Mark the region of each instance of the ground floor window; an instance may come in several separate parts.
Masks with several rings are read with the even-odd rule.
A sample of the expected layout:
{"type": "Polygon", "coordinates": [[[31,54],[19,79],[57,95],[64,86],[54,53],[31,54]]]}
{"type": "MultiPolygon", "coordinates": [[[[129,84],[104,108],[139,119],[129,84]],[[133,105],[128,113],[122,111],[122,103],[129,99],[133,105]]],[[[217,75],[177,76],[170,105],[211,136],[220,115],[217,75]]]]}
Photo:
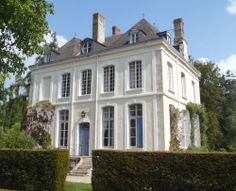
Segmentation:
{"type": "Polygon", "coordinates": [[[109,107],[104,107],[103,110],[102,122],[103,128],[103,146],[106,147],[114,147],[114,107],[112,106],[107,106],[109,107]]]}
{"type": "Polygon", "coordinates": [[[130,145],[131,147],[135,147],[142,148],[143,146],[143,111],[142,104],[134,104],[129,106],[129,128],[130,132],[129,136],[130,140],[130,145]]]}
{"type": "Polygon", "coordinates": [[[69,122],[68,124],[69,120],[69,111],[67,110],[61,110],[59,113],[59,146],[62,147],[67,147],[68,145],[68,130],[69,122]]]}

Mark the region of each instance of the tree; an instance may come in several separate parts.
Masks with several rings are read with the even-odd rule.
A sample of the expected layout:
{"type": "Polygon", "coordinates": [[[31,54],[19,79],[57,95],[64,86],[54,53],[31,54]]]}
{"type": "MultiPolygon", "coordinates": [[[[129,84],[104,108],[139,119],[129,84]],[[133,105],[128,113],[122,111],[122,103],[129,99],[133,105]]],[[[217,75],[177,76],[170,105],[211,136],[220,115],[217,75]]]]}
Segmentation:
{"type": "Polygon", "coordinates": [[[0,74],[12,73],[21,72],[25,69],[23,61],[24,61],[25,57],[31,56],[35,54],[41,54],[43,50],[42,42],[44,42],[44,35],[48,33],[49,31],[48,23],[46,19],[47,14],[53,14],[53,5],[45,0],[1,0],[0,7],[0,74]]]}
{"type": "Polygon", "coordinates": [[[204,63],[197,61],[195,63],[194,61],[194,66],[201,72],[200,85],[201,101],[204,106],[205,106],[208,117],[208,127],[207,131],[208,143],[210,149],[213,150],[217,150],[221,148],[222,146],[223,139],[223,135],[220,122],[223,116],[222,113],[223,107],[224,101],[225,103],[224,90],[224,79],[220,73],[220,70],[214,63],[210,62],[204,63]]]}

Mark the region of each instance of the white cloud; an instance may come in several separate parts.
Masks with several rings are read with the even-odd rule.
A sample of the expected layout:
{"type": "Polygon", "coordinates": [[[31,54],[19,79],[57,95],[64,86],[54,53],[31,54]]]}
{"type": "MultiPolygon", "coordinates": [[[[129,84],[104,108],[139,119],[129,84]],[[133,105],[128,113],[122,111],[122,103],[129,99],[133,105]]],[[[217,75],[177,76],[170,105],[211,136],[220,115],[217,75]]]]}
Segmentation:
{"type": "MultiPolygon", "coordinates": [[[[64,36],[60,35],[56,35],[58,44],[59,47],[63,46],[67,41],[67,40],[64,36]]],[[[45,35],[45,39],[47,43],[48,43],[52,42],[52,38],[50,34],[46,34],[48,35],[45,35]]]]}
{"type": "Polygon", "coordinates": [[[236,75],[236,54],[234,54],[232,55],[227,58],[216,63],[221,70],[222,73],[224,73],[228,70],[229,70],[234,74],[236,75]]]}
{"type": "Polygon", "coordinates": [[[228,3],[226,9],[228,13],[233,15],[236,14],[236,0],[228,0],[228,3]]]}
{"type": "Polygon", "coordinates": [[[203,63],[210,61],[208,58],[204,57],[197,59],[199,61],[203,63]]]}

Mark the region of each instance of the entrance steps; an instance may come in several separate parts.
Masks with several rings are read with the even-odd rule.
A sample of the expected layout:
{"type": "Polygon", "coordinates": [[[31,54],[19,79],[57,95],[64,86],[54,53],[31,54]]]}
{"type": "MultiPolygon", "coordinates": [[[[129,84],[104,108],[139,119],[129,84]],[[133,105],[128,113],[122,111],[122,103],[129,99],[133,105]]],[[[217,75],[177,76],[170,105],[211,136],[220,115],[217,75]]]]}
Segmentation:
{"type": "Polygon", "coordinates": [[[89,176],[91,175],[92,165],[92,158],[87,156],[86,157],[82,156],[84,157],[80,157],[80,159],[79,163],[75,165],[73,169],[69,172],[69,175],[74,176],[89,176]]]}

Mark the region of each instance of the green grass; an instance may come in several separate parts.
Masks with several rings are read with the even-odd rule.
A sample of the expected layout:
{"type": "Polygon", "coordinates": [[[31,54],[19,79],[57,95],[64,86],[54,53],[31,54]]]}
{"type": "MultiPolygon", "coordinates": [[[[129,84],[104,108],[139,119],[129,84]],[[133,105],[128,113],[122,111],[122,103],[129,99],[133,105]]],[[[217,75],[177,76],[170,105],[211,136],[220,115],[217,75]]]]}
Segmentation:
{"type": "MultiPolygon", "coordinates": [[[[92,187],[91,184],[78,183],[66,182],[65,185],[65,191],[92,191],[92,187]]],[[[10,190],[0,189],[0,191],[8,191],[10,190]]]]}
{"type": "Polygon", "coordinates": [[[78,183],[66,182],[65,185],[65,191],[92,191],[92,187],[91,184],[78,183]]]}

